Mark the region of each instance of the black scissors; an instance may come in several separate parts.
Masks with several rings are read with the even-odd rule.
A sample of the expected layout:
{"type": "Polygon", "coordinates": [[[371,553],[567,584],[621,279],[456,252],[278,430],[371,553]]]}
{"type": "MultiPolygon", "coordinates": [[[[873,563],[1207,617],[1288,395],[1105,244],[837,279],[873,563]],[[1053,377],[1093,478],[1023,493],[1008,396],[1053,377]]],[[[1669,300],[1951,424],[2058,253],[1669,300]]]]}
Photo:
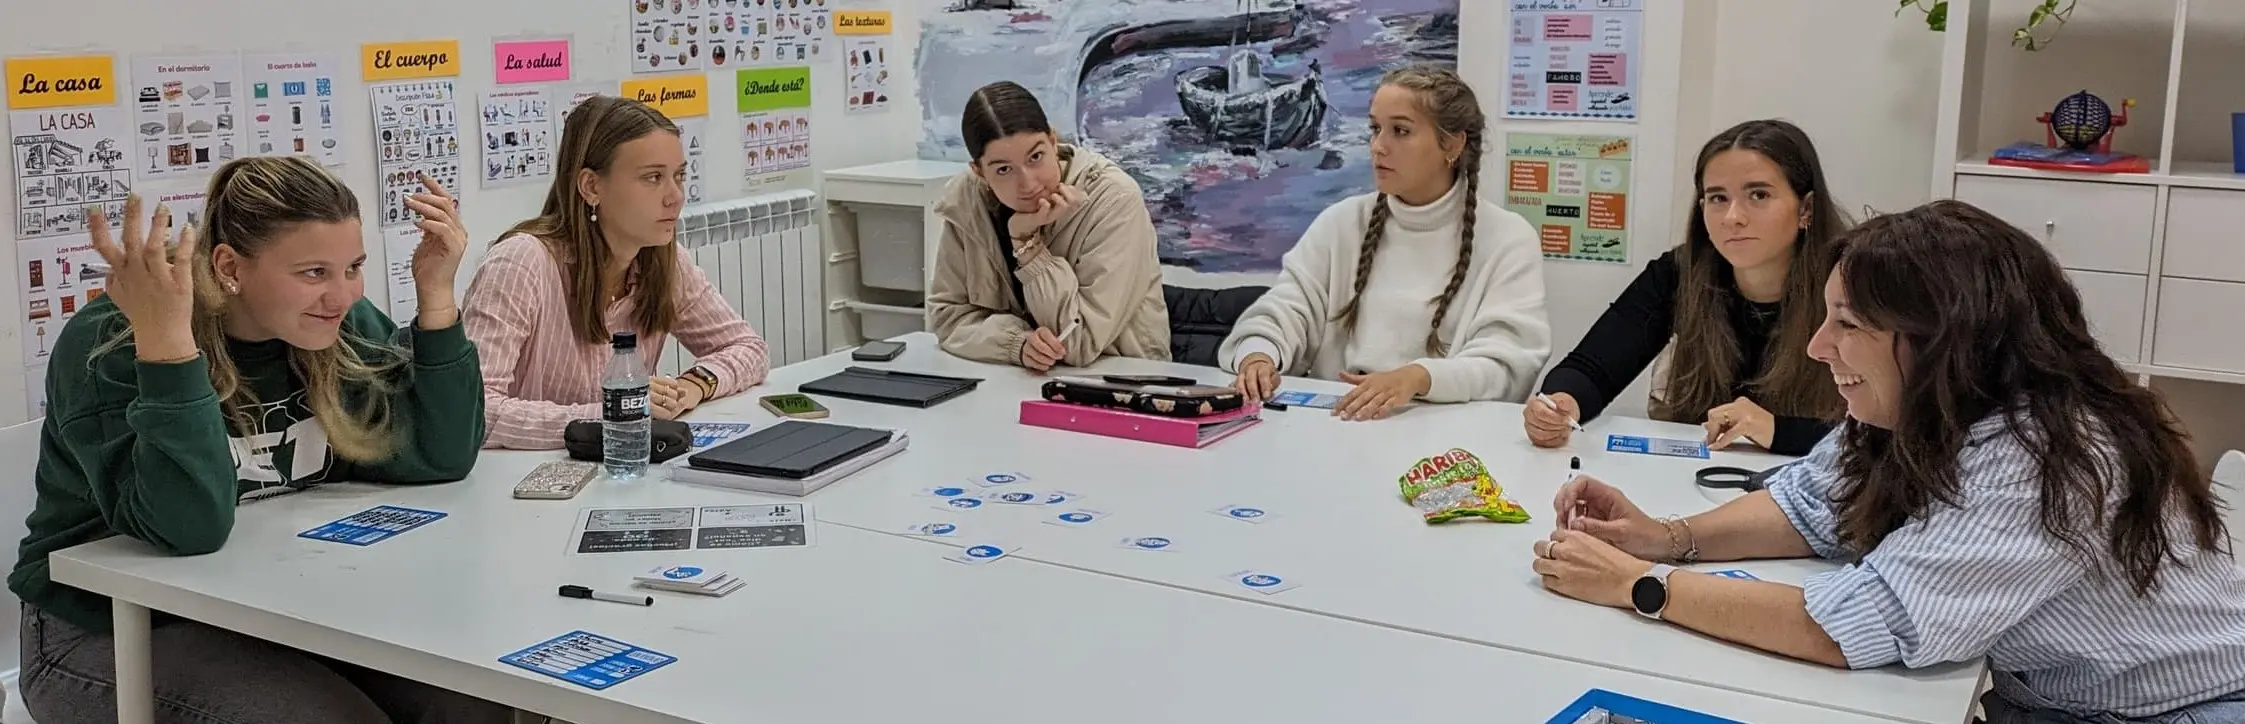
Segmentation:
{"type": "Polygon", "coordinates": [[[1715,489],[1733,489],[1748,493],[1765,489],[1767,479],[1792,464],[1788,463],[1760,471],[1728,466],[1715,466],[1700,469],[1695,475],[1696,484],[1701,487],[1715,489]]]}

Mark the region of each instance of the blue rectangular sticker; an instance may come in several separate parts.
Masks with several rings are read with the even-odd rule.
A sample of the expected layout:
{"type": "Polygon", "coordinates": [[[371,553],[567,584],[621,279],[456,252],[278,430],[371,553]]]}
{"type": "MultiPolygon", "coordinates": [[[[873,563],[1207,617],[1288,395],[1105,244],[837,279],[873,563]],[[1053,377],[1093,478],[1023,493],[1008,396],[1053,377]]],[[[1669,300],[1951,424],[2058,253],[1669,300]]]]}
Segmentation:
{"type": "Polygon", "coordinates": [[[384,505],[372,508],[300,533],[299,537],[362,546],[367,546],[446,517],[447,513],[384,505]]]}
{"type": "Polygon", "coordinates": [[[1590,689],[1567,708],[1548,720],[1545,724],[1744,724],[1737,721],[1636,698],[1601,689],[1590,689]]]}
{"type": "Polygon", "coordinates": [[[1272,397],[1271,402],[1293,407],[1303,407],[1319,409],[1330,409],[1336,406],[1341,399],[1341,395],[1316,393],[1304,391],[1281,391],[1272,397]]]}
{"type": "Polygon", "coordinates": [[[596,690],[602,690],[676,661],[675,657],[645,649],[581,630],[577,630],[501,657],[499,661],[596,690]]]}
{"type": "Polygon", "coordinates": [[[1760,580],[1758,577],[1745,570],[1735,569],[1727,569],[1708,572],[1714,575],[1743,580],[1760,580]]]}
{"type": "Polygon", "coordinates": [[[1609,435],[1606,451],[1704,459],[1708,459],[1710,455],[1704,442],[1696,440],[1616,435],[1609,435]]]}

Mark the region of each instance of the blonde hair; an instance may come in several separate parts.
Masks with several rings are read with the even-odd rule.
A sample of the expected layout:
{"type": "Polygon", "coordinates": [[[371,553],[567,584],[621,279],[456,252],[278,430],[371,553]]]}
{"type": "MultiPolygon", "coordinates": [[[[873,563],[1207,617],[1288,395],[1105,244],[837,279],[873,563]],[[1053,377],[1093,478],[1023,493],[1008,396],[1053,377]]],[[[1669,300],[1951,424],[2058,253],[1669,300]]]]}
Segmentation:
{"type": "MultiPolygon", "coordinates": [[[[1392,70],[1382,77],[1379,86],[1393,85],[1413,91],[1419,105],[1444,137],[1460,137],[1462,150],[1453,163],[1454,182],[1463,186],[1463,212],[1458,253],[1450,278],[1442,293],[1429,302],[1436,308],[1425,344],[1428,355],[1439,357],[1447,354],[1447,345],[1441,340],[1441,330],[1454,299],[1461,290],[1472,258],[1477,219],[1479,178],[1486,133],[1486,119],[1472,88],[1452,70],[1429,64],[1417,64],[1392,70]]],[[[1352,334],[1359,312],[1359,301],[1368,283],[1374,259],[1384,237],[1384,231],[1391,214],[1388,194],[1378,194],[1360,249],[1351,298],[1335,317],[1352,334]]]]}
{"type": "MultiPolygon", "coordinates": [[[[621,145],[656,132],[682,135],[677,125],[655,109],[637,101],[613,96],[594,96],[580,104],[566,115],[555,176],[539,216],[520,222],[493,243],[522,233],[537,237],[563,264],[567,311],[574,334],[585,344],[608,344],[611,336],[605,320],[608,301],[603,291],[602,273],[612,252],[594,216],[597,211],[578,191],[579,171],[587,170],[605,175],[621,145]]],[[[635,257],[638,273],[634,291],[637,332],[642,338],[669,331],[676,323],[681,310],[672,292],[676,262],[674,243],[642,248],[635,257]]]]}
{"type": "MultiPolygon", "coordinates": [[[[229,351],[224,326],[233,298],[221,289],[213,264],[216,247],[225,244],[244,257],[254,257],[264,245],[299,223],[346,223],[360,218],[356,196],[336,175],[306,156],[242,158],[226,163],[212,177],[196,242],[192,331],[196,346],[207,361],[211,383],[231,424],[240,432],[254,428],[250,411],[261,403],[245,384],[229,351]]],[[[289,349],[290,368],[303,382],[307,407],[323,427],[331,450],[344,459],[363,462],[389,458],[396,444],[388,399],[393,386],[386,375],[408,359],[403,349],[363,338],[346,325],[338,343],[321,350],[289,349]],[[362,357],[361,345],[375,354],[362,357]],[[353,405],[344,404],[348,387],[353,405]]],[[[129,327],[94,355],[130,343],[129,327]]]]}

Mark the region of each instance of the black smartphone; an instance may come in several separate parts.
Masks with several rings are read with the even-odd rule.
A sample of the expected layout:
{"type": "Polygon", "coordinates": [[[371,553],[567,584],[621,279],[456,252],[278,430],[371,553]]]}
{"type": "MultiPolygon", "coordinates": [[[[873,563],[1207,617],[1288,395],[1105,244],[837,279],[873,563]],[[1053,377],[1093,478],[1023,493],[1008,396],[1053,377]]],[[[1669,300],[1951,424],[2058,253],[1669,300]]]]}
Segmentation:
{"type": "Polygon", "coordinates": [[[1190,386],[1200,384],[1197,380],[1190,378],[1162,375],[1105,375],[1101,378],[1110,384],[1144,386],[1190,386]]]}
{"type": "Polygon", "coordinates": [[[902,342],[883,340],[878,340],[865,343],[852,352],[852,359],[858,361],[890,361],[899,356],[907,346],[902,342]]]}

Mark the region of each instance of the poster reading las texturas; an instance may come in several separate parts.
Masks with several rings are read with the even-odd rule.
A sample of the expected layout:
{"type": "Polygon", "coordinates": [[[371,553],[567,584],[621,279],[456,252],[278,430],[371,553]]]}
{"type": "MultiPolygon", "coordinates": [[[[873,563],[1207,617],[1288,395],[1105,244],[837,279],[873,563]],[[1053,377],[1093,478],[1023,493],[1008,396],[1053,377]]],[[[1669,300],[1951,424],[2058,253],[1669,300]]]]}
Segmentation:
{"type": "Polygon", "coordinates": [[[1544,119],[1635,120],[1638,115],[1638,79],[1641,70],[1642,0],[1511,0],[1511,30],[1506,117],[1544,119]]]}
{"type": "Polygon", "coordinates": [[[1618,263],[1628,263],[1628,210],[1632,168],[1631,138],[1626,136],[1510,133],[1506,134],[1506,191],[1503,206],[1525,217],[1537,230],[1545,258],[1618,263]]]}

